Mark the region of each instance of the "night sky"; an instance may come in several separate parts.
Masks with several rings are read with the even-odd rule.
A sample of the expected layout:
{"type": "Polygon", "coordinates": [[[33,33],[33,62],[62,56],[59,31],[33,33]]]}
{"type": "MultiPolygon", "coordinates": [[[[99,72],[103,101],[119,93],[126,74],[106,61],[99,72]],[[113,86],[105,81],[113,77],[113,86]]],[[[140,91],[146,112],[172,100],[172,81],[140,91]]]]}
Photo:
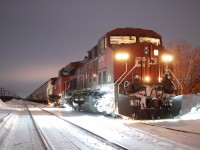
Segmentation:
{"type": "Polygon", "coordinates": [[[174,41],[184,40],[189,42],[193,47],[200,47],[200,0],[0,0],[0,87],[4,87],[23,97],[27,97],[31,93],[50,78],[57,76],[58,70],[65,66],[72,61],[82,60],[87,55],[87,51],[97,44],[99,38],[103,36],[107,32],[115,28],[124,27],[129,27],[150,29],[155,31],[162,35],[164,45],[174,41]]]}

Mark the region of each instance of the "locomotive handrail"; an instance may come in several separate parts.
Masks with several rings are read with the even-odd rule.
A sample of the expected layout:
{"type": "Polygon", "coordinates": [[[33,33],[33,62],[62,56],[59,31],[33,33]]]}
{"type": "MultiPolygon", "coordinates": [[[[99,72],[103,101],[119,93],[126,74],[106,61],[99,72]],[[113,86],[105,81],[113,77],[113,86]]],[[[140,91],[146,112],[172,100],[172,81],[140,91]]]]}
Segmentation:
{"type": "Polygon", "coordinates": [[[182,93],[183,87],[179,80],[178,80],[172,71],[168,68],[170,72],[175,78],[178,84],[180,85],[181,89],[181,95],[182,93]]]}
{"type": "Polygon", "coordinates": [[[127,71],[127,61],[126,64],[126,69],[124,73],[120,76],[114,84],[115,86],[117,82],[124,76],[127,71]]]}
{"type": "Polygon", "coordinates": [[[120,82],[119,81],[118,88],[118,95],[119,93],[119,86],[125,79],[138,65],[138,61],[137,60],[134,67],[133,65],[133,67],[125,76],[125,78],[124,76],[120,82]]]}

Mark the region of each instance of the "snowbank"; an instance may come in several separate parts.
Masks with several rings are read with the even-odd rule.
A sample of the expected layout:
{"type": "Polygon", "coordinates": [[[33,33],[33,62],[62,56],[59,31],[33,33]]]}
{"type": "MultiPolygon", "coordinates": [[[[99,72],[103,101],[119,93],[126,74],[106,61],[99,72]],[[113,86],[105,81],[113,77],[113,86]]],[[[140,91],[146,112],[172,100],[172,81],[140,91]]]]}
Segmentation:
{"type": "Polygon", "coordinates": [[[4,110],[22,110],[20,109],[24,107],[22,104],[23,101],[21,99],[21,101],[14,99],[10,101],[4,102],[0,99],[0,111],[1,109],[4,110]]]}
{"type": "Polygon", "coordinates": [[[6,104],[12,104],[10,105],[17,104],[24,104],[24,101],[22,100],[13,99],[11,100],[6,102],[6,104]]]}
{"type": "Polygon", "coordinates": [[[191,112],[192,108],[194,112],[195,108],[197,112],[198,109],[200,109],[200,93],[197,94],[195,95],[196,94],[183,95],[183,97],[181,105],[181,110],[180,115],[185,115],[187,113],[191,112]]]}
{"type": "Polygon", "coordinates": [[[0,110],[13,110],[13,108],[12,108],[7,104],[0,99],[0,110]]]}
{"type": "Polygon", "coordinates": [[[5,103],[4,103],[0,98],[0,106],[9,106],[5,103]]]}

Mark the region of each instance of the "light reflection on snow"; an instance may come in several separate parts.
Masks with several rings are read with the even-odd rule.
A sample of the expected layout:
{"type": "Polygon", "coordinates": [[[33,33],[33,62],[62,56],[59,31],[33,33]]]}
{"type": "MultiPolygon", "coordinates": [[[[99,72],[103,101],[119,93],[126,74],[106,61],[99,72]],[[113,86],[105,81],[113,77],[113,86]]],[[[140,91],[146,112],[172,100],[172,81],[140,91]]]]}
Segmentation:
{"type": "Polygon", "coordinates": [[[46,121],[45,117],[46,118],[50,117],[48,115],[44,115],[42,116],[34,116],[34,119],[38,121],[37,122],[40,126],[40,128],[47,128],[49,125],[49,121],[46,121]]]}
{"type": "Polygon", "coordinates": [[[177,122],[181,120],[179,119],[165,119],[167,120],[162,120],[164,121],[173,122],[177,122]]]}
{"type": "MultiPolygon", "coordinates": [[[[101,136],[106,137],[106,139],[110,141],[109,139],[113,139],[114,136],[116,139],[120,139],[121,137],[121,135],[117,132],[112,132],[112,129],[114,126],[116,131],[116,128],[120,128],[119,129],[119,131],[127,127],[122,124],[119,124],[116,122],[120,121],[121,123],[121,120],[117,120],[113,119],[113,120],[104,116],[95,116],[95,123],[93,117],[91,119],[91,116],[87,115],[83,115],[85,116],[78,116],[69,118],[67,119],[75,123],[80,125],[88,130],[91,130],[89,131],[94,132],[101,136]],[[105,123],[106,122],[108,123],[105,123]]],[[[66,117],[61,117],[64,118],[66,117]]]]}
{"type": "Polygon", "coordinates": [[[180,117],[181,119],[186,120],[195,120],[200,119],[200,110],[199,109],[197,110],[196,108],[192,108],[191,110],[192,111],[180,117]]]}
{"type": "MultiPolygon", "coordinates": [[[[89,135],[85,134],[85,132],[82,132],[78,129],[72,127],[61,120],[57,120],[57,118],[50,118],[47,116],[34,116],[34,117],[42,130],[46,133],[49,132],[49,134],[55,134],[53,135],[57,138],[59,138],[59,135],[56,135],[56,134],[58,130],[61,134],[62,132],[62,138],[64,138],[59,140],[61,141],[65,141],[65,139],[66,137],[76,144],[80,146],[80,142],[84,144],[84,143],[88,143],[85,145],[94,145],[93,148],[91,146],[91,149],[94,149],[96,146],[98,150],[99,149],[106,149],[111,150],[115,148],[113,148],[104,143],[99,142],[98,139],[94,138],[89,135]]],[[[79,117],[77,120],[77,118],[75,119],[81,123],[85,122],[89,124],[86,125],[88,125],[92,123],[87,121],[90,119],[86,120],[88,117],[89,116],[85,116],[83,117],[79,117]]],[[[86,147],[82,147],[79,149],[86,149],[86,147]]],[[[92,126],[89,126],[89,128],[92,128],[92,126]]],[[[63,144],[67,142],[63,142],[63,143],[60,144],[63,144]]],[[[112,135],[113,137],[113,134],[112,135]]]]}
{"type": "Polygon", "coordinates": [[[74,109],[67,104],[62,105],[65,107],[65,111],[72,111],[74,109]]]}
{"type": "Polygon", "coordinates": [[[35,107],[33,108],[29,108],[30,111],[41,111],[41,109],[35,107]]]}

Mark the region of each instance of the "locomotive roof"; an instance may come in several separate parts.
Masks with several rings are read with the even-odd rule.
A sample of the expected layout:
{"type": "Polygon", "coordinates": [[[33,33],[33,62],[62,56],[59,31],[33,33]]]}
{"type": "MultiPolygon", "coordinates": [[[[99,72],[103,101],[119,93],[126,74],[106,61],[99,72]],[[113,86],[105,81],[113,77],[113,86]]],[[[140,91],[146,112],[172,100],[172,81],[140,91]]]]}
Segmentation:
{"type": "Polygon", "coordinates": [[[68,64],[65,68],[66,71],[70,71],[76,68],[81,66],[82,65],[81,61],[76,61],[78,62],[72,62],[68,64]]]}
{"type": "Polygon", "coordinates": [[[137,28],[117,28],[113,30],[110,30],[112,31],[106,33],[107,36],[114,35],[120,35],[118,36],[122,35],[120,36],[129,35],[142,36],[146,36],[157,37],[161,38],[161,35],[152,30],[137,28]]]}

